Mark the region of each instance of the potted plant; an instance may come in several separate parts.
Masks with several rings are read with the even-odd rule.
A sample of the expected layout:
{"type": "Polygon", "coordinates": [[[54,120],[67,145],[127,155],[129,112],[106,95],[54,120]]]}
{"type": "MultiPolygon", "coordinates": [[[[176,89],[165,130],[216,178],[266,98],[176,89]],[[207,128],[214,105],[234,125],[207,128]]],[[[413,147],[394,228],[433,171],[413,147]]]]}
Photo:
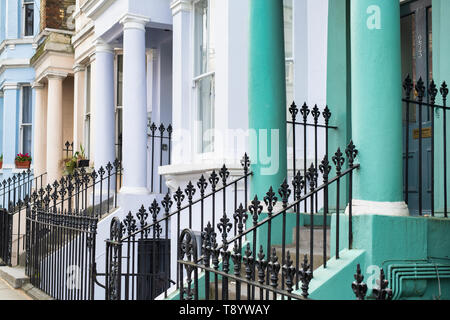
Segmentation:
{"type": "Polygon", "coordinates": [[[16,168],[21,169],[29,169],[31,164],[32,159],[30,155],[28,153],[24,154],[19,153],[16,157],[15,160],[15,162],[16,168]]]}
{"type": "Polygon", "coordinates": [[[74,157],[70,157],[72,158],[65,159],[64,162],[64,174],[68,175],[72,175],[74,172],[77,166],[77,159],[74,157]]]}
{"type": "Polygon", "coordinates": [[[0,159],[0,169],[2,169],[3,161],[3,154],[1,154],[0,159]]]}
{"type": "Polygon", "coordinates": [[[77,167],[80,168],[85,167],[89,167],[89,162],[91,162],[87,158],[85,154],[85,150],[81,144],[80,145],[80,150],[79,152],[77,151],[74,156],[77,160],[77,167]]]}

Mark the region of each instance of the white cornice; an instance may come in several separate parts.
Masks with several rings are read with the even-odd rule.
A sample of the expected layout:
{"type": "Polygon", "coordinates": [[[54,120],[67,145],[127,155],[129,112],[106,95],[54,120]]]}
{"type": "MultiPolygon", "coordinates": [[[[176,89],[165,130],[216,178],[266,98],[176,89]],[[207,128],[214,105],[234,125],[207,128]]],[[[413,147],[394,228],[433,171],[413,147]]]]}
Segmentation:
{"type": "Polygon", "coordinates": [[[0,45],[0,54],[2,53],[4,49],[8,46],[13,46],[17,45],[30,44],[32,45],[34,41],[33,38],[26,38],[22,39],[7,39],[1,42],[0,45]]]}
{"type": "Polygon", "coordinates": [[[26,68],[30,67],[30,59],[6,59],[4,60],[0,60],[0,73],[4,72],[5,69],[16,68],[26,68]]]}
{"type": "Polygon", "coordinates": [[[81,7],[81,11],[85,12],[87,17],[93,20],[97,19],[114,1],[115,0],[89,0],[81,7]]]}
{"type": "Polygon", "coordinates": [[[183,11],[190,12],[192,8],[192,4],[190,0],[173,0],[171,3],[170,7],[172,11],[172,15],[174,16],[181,11],[183,11]]]}
{"type": "Polygon", "coordinates": [[[7,83],[9,82],[5,83],[1,86],[0,91],[1,89],[4,93],[5,90],[16,90],[20,88],[18,87],[20,87],[18,83],[7,83]]]}
{"type": "Polygon", "coordinates": [[[89,33],[93,32],[95,25],[93,21],[91,21],[87,24],[78,32],[72,37],[72,44],[74,47],[78,46],[78,42],[81,42],[89,33]]]}

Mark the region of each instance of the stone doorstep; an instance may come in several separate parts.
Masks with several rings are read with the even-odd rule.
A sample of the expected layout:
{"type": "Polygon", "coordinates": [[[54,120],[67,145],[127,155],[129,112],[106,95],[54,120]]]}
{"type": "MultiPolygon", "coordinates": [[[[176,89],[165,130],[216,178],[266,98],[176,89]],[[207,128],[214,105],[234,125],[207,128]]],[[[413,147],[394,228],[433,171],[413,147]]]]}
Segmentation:
{"type": "Polygon", "coordinates": [[[21,267],[16,267],[14,268],[6,266],[7,267],[0,267],[0,277],[4,280],[11,286],[15,289],[19,289],[23,290],[26,294],[34,300],[54,300],[52,298],[30,284],[29,279],[25,273],[25,268],[21,267]]]}
{"type": "Polygon", "coordinates": [[[17,289],[21,288],[27,283],[29,283],[29,279],[25,274],[25,269],[20,267],[16,268],[14,268],[6,266],[7,267],[0,267],[0,277],[4,280],[15,289],[17,289]]]}

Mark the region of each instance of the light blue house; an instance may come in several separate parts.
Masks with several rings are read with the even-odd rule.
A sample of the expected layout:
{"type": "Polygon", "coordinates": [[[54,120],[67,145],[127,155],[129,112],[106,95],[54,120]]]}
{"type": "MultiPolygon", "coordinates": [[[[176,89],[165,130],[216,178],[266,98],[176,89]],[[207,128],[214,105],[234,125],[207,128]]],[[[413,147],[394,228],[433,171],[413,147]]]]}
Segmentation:
{"type": "Polygon", "coordinates": [[[39,1],[29,0],[0,0],[0,152],[3,156],[3,167],[0,171],[0,182],[21,170],[15,169],[15,156],[19,153],[29,153],[33,155],[33,146],[34,92],[33,85],[35,74],[34,70],[30,65],[30,59],[35,51],[33,44],[35,36],[39,33],[39,1]]]}

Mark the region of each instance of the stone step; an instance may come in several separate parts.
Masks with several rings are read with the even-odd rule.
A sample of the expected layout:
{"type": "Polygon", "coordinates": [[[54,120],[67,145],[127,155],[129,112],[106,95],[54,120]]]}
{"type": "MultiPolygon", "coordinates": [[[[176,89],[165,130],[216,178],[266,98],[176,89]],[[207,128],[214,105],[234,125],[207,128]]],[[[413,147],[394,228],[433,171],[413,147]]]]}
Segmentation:
{"type": "MultiPolygon", "coordinates": [[[[310,241],[311,229],[308,227],[300,227],[299,235],[300,241],[299,245],[301,249],[305,249],[309,250],[310,246],[310,241]]],[[[323,248],[323,233],[324,231],[322,227],[318,227],[313,229],[314,246],[314,251],[322,252],[323,248]]],[[[327,251],[331,250],[330,249],[330,236],[331,232],[329,226],[326,230],[326,237],[327,241],[326,246],[327,246],[327,251]]],[[[294,247],[297,242],[296,235],[296,228],[293,228],[293,242],[292,247],[294,247]]]]}
{"type": "Polygon", "coordinates": [[[25,272],[25,268],[19,267],[14,267],[16,268],[6,266],[4,267],[0,267],[0,277],[4,280],[15,289],[22,288],[25,284],[29,283],[29,279],[26,275],[25,272]]]}

